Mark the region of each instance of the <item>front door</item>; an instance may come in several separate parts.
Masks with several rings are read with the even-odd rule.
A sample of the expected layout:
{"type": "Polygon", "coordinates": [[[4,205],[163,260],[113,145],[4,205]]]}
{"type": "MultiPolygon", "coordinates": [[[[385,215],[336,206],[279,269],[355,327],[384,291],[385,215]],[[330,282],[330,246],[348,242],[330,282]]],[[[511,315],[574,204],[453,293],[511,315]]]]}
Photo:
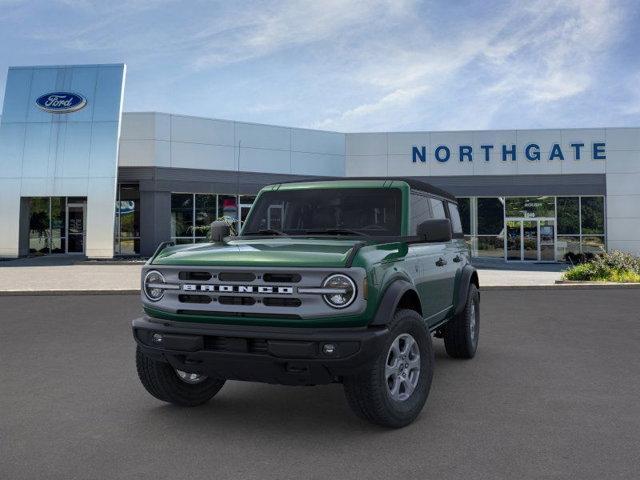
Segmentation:
{"type": "Polygon", "coordinates": [[[555,219],[512,219],[506,219],[505,254],[506,261],[555,261],[555,219]]]}
{"type": "Polygon", "coordinates": [[[66,212],[67,216],[67,253],[72,254],[84,254],[85,250],[85,227],[86,211],[85,204],[81,203],[68,203],[66,212]]]}

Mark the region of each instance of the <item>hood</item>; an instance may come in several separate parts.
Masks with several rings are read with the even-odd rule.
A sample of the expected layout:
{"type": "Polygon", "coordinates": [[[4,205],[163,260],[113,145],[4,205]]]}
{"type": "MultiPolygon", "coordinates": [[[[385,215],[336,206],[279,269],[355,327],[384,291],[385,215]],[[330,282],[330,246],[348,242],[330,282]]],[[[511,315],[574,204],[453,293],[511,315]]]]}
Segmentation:
{"type": "Polygon", "coordinates": [[[224,245],[209,243],[165,248],[153,261],[153,265],[215,266],[262,266],[285,267],[324,267],[337,268],[344,267],[351,251],[358,239],[278,238],[250,240],[233,240],[224,245]]]}

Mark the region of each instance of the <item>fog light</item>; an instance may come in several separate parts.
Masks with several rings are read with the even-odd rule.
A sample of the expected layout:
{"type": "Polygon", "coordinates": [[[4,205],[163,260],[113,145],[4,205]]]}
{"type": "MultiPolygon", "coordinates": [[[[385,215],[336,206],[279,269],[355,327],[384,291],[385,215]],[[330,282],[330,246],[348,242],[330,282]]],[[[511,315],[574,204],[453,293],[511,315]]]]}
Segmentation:
{"type": "Polygon", "coordinates": [[[336,345],[328,343],[329,344],[324,344],[322,350],[324,354],[331,355],[336,352],[336,345]]]}
{"type": "Polygon", "coordinates": [[[153,343],[159,344],[157,343],[162,343],[163,339],[163,337],[161,334],[157,333],[155,333],[154,335],[153,333],[152,339],[153,343]]]}

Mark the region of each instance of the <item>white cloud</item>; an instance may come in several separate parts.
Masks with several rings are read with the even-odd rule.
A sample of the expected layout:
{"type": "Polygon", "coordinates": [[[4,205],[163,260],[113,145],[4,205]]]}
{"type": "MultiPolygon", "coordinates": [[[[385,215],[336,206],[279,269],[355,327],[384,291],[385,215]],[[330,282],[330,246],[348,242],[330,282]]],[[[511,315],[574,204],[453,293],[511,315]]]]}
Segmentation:
{"type": "MultiPolygon", "coordinates": [[[[387,49],[379,62],[375,57],[356,74],[358,81],[370,87],[373,98],[316,123],[328,128],[351,130],[368,126],[383,129],[387,118],[398,118],[406,110],[407,100],[394,92],[409,91],[418,92],[411,100],[420,98],[423,109],[428,116],[430,103],[440,105],[442,97],[450,100],[451,111],[444,123],[448,125],[456,124],[456,86],[465,83],[476,92],[472,105],[462,105],[458,128],[488,128],[493,117],[486,112],[498,113],[500,104],[518,102],[524,107],[528,104],[537,106],[569,98],[587,91],[592,84],[595,58],[612,43],[622,16],[621,10],[610,0],[572,1],[538,0],[520,9],[518,4],[501,10],[495,19],[468,22],[458,26],[461,35],[450,37],[433,45],[426,43],[408,51],[406,39],[387,49]],[[373,105],[375,113],[386,112],[372,125],[370,117],[373,105]],[[475,105],[478,115],[467,114],[475,105]]],[[[429,32],[417,31],[418,35],[429,36],[429,32]]],[[[437,25],[431,24],[430,29],[437,29],[437,25]]]]}
{"type": "MultiPolygon", "coordinates": [[[[146,98],[160,97],[162,89],[189,84],[203,100],[197,106],[188,103],[197,96],[194,90],[176,109],[188,104],[193,114],[212,115],[221,110],[248,120],[284,123],[295,117],[296,124],[348,131],[412,128],[490,128],[496,121],[505,122],[505,113],[531,112],[588,95],[602,74],[597,67],[622,31],[625,5],[615,0],[536,0],[506,4],[501,0],[487,0],[486,4],[439,3],[434,0],[311,0],[187,2],[164,0],[102,1],[94,0],[58,0],[73,7],[69,25],[43,23],[32,28],[16,30],[16,37],[39,43],[43,57],[52,52],[68,58],[124,59],[131,66],[129,82],[135,81],[134,71],[142,72],[145,81],[156,76],[153,84],[137,86],[146,98]],[[218,92],[228,89],[236,93],[225,97],[218,92]]],[[[32,2],[21,2],[20,9],[39,10],[32,2]]]]}

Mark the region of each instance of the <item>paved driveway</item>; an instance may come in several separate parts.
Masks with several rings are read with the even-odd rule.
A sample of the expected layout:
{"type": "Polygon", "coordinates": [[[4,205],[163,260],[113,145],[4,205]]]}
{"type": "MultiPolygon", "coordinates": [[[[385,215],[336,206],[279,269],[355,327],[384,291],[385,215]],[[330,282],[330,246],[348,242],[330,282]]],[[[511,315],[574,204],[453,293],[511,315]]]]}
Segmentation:
{"type": "Polygon", "coordinates": [[[261,479],[462,479],[583,479],[637,478],[640,471],[640,301],[636,290],[524,291],[490,291],[483,293],[482,325],[479,355],[472,362],[447,359],[440,341],[436,343],[437,364],[431,395],[418,422],[402,430],[384,430],[358,420],[349,411],[339,385],[316,387],[286,387],[230,382],[210,404],[193,410],[163,405],[148,395],[137,382],[133,359],[134,348],[128,321],[141,312],[135,296],[0,297],[0,478],[18,479],[261,479]]]}

